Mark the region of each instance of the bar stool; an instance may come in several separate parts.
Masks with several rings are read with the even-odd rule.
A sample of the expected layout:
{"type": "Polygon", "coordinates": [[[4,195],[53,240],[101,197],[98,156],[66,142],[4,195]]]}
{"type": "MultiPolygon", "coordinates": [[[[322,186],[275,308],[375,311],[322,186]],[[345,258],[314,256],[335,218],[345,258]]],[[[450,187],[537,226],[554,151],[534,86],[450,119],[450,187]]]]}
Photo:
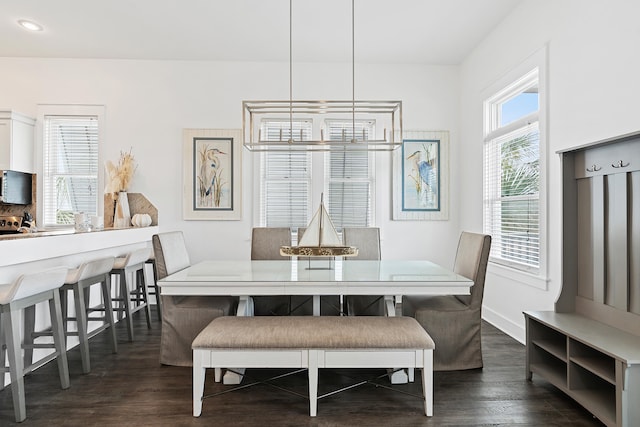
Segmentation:
{"type": "Polygon", "coordinates": [[[126,319],[129,340],[133,342],[133,329],[132,314],[142,309],[145,309],[147,324],[148,328],[151,329],[151,318],[148,293],[144,272],[144,268],[145,264],[149,258],[149,249],[143,248],[131,252],[124,257],[115,258],[115,262],[110,274],[119,276],[120,292],[118,297],[111,299],[115,302],[119,302],[118,306],[112,309],[118,313],[118,318],[121,319],[123,314],[126,319]],[[132,278],[136,279],[131,283],[132,278]]]}
{"type": "MultiPolygon", "coordinates": [[[[24,380],[24,375],[57,357],[60,380],[62,389],[66,389],[70,386],[65,342],[62,327],[62,319],[59,289],[63,284],[67,273],[67,268],[56,268],[39,272],[22,275],[10,285],[0,285],[0,372],[6,372],[5,363],[4,348],[6,344],[11,382],[13,403],[16,422],[23,422],[26,418],[26,410],[24,380]],[[25,364],[22,358],[22,349],[20,335],[20,319],[22,310],[48,300],[51,317],[52,333],[56,351],[34,364],[25,364]]],[[[0,389],[4,388],[4,375],[3,373],[0,389]]],[[[25,335],[30,333],[25,325],[25,335]]]]}
{"type": "Polygon", "coordinates": [[[106,329],[110,329],[110,339],[112,343],[113,353],[117,353],[117,343],[110,291],[110,272],[113,267],[115,259],[114,257],[107,257],[86,262],[76,269],[69,270],[62,290],[65,294],[69,290],[73,290],[76,317],[65,317],[65,336],[78,336],[82,362],[83,373],[90,373],[89,339],[106,329]],[[103,307],[93,308],[89,307],[90,285],[101,285],[103,307]],[[88,326],[88,321],[102,321],[102,325],[89,333],[88,326]],[[77,332],[69,332],[66,324],[70,321],[77,321],[77,332]],[[104,311],[104,316],[97,317],[89,316],[92,311],[104,311]]]}

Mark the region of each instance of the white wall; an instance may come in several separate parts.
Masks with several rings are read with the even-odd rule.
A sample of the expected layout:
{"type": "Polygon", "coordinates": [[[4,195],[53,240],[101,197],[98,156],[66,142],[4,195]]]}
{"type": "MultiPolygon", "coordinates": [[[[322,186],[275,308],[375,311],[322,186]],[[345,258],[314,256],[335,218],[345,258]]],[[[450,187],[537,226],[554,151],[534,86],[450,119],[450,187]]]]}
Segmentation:
{"type": "Polygon", "coordinates": [[[549,121],[548,150],[549,191],[548,196],[548,288],[544,290],[526,285],[516,278],[507,279],[492,273],[488,273],[484,304],[484,317],[519,339],[524,340],[523,310],[552,309],[561,287],[561,227],[560,160],[555,151],[638,130],[640,126],[637,104],[640,97],[640,57],[637,53],[640,42],[640,27],[636,24],[640,12],[640,3],[622,0],[604,2],[572,0],[527,0],[517,9],[482,42],[461,66],[460,146],[459,167],[462,185],[460,189],[460,224],[463,229],[482,230],[482,154],[482,91],[548,42],[549,121]]]}
{"type": "MultiPolygon", "coordinates": [[[[182,128],[241,128],[241,101],[247,99],[289,99],[288,63],[226,63],[190,61],[157,61],[0,58],[0,105],[36,117],[37,104],[98,104],[106,106],[106,160],[117,160],[120,151],[131,149],[139,165],[129,192],[143,192],[159,209],[159,226],[161,231],[184,230],[193,263],[205,258],[241,259],[249,257],[253,210],[251,153],[243,150],[243,217],[241,221],[182,221],[182,128]]],[[[399,99],[403,101],[405,130],[451,130],[451,159],[459,155],[458,139],[459,79],[458,66],[437,66],[356,64],[356,97],[360,99],[399,99]]],[[[459,202],[456,189],[459,185],[458,174],[452,167],[451,183],[450,220],[433,222],[391,222],[391,156],[387,153],[379,153],[377,161],[377,225],[381,226],[383,258],[427,258],[446,265],[452,264],[459,232],[457,216],[459,202]]],[[[301,99],[351,99],[351,64],[294,64],[294,97],[301,99]]]]}

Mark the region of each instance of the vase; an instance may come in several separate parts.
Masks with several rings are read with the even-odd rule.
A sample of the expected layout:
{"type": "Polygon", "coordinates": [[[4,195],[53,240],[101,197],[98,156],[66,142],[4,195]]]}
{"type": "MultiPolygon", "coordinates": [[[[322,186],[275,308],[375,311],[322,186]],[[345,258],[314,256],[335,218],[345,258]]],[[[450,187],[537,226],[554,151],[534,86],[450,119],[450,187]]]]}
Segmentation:
{"type": "Polygon", "coordinates": [[[114,228],[126,228],[130,226],[131,222],[130,210],[128,200],[128,195],[126,191],[122,191],[118,193],[117,198],[115,203],[114,222],[114,228]]]}

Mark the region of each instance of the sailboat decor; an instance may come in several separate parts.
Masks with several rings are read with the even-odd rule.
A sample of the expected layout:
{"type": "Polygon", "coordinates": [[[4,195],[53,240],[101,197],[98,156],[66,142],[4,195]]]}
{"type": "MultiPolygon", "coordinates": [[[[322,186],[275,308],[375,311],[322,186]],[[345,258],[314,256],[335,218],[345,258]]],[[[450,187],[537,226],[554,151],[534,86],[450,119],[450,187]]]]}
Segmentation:
{"type": "Polygon", "coordinates": [[[324,206],[323,201],[321,196],[320,206],[299,241],[297,246],[281,246],[280,250],[280,254],[284,256],[332,257],[339,256],[345,257],[358,255],[358,248],[353,246],[344,246],[341,242],[336,230],[324,206]]]}

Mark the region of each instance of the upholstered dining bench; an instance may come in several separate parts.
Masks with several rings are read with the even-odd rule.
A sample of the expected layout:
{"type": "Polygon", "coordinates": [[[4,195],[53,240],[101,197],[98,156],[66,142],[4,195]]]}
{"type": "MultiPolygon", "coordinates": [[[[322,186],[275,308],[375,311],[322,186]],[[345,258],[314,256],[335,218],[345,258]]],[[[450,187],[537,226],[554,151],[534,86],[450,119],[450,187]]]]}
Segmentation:
{"type": "Polygon", "coordinates": [[[425,413],[428,417],[433,415],[433,351],[435,344],[429,335],[412,317],[363,317],[257,316],[253,317],[220,317],[212,321],[193,341],[193,416],[201,416],[206,368],[308,368],[310,416],[317,416],[318,368],[422,368],[422,377],[425,413]]]}

